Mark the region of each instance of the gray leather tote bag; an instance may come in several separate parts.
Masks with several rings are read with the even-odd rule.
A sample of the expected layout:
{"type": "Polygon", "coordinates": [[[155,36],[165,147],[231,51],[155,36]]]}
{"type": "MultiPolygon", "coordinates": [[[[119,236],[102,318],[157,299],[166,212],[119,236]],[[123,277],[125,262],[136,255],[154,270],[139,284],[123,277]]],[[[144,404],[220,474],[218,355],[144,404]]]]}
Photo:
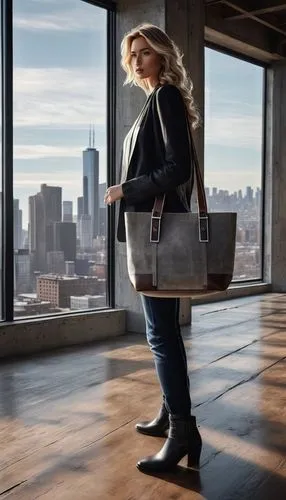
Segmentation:
{"type": "Polygon", "coordinates": [[[235,254],[236,224],[237,213],[217,212],[208,213],[204,186],[199,167],[198,160],[190,130],[190,144],[194,160],[195,172],[195,178],[197,187],[198,213],[191,212],[181,213],[163,213],[165,194],[156,198],[152,212],[125,212],[125,217],[127,252],[127,265],[130,280],[135,290],[149,296],[166,297],[189,297],[226,290],[232,280],[235,254]]]}

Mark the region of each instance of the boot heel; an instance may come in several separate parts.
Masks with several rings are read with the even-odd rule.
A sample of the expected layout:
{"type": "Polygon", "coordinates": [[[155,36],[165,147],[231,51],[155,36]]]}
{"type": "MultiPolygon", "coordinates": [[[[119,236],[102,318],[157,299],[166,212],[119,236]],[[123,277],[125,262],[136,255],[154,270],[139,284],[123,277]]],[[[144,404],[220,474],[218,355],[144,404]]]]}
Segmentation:
{"type": "Polygon", "coordinates": [[[197,449],[189,452],[187,458],[187,466],[191,468],[199,469],[200,464],[201,446],[197,449]]]}
{"type": "Polygon", "coordinates": [[[188,455],[187,467],[189,468],[198,469],[199,469],[199,459],[193,457],[193,455],[188,455]]]}

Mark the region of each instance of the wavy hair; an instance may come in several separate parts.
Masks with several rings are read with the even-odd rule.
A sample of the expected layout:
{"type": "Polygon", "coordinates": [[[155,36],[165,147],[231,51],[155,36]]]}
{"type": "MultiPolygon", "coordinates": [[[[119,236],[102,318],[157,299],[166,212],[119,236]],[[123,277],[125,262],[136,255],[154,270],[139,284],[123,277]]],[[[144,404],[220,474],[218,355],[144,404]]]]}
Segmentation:
{"type": "Polygon", "coordinates": [[[162,60],[162,67],[159,76],[159,83],[162,85],[167,83],[174,85],[180,90],[188,111],[189,119],[190,123],[193,128],[197,128],[200,123],[200,115],[193,97],[193,83],[186,70],[182,62],[183,55],[177,46],[163,30],[156,26],[148,23],[144,23],[136,27],[125,35],[121,43],[121,65],[126,73],[126,78],[123,85],[129,84],[139,86],[147,93],[149,89],[146,81],[138,79],[133,71],[131,63],[131,45],[134,39],[142,36],[153,50],[161,56],[162,60]]]}

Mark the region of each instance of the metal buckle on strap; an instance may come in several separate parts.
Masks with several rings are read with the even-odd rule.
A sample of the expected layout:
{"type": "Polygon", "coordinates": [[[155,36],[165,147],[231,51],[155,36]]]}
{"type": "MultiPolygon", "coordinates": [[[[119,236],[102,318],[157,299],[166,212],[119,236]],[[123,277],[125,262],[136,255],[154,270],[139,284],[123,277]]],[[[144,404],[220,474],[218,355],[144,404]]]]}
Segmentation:
{"type": "Polygon", "coordinates": [[[161,222],[161,216],[153,216],[151,217],[150,236],[150,243],[159,243],[160,238],[161,222]]]}
{"type": "Polygon", "coordinates": [[[160,237],[161,226],[161,222],[165,201],[165,194],[159,196],[155,198],[154,205],[152,211],[151,217],[150,234],[150,243],[159,243],[160,237]]]}
{"type": "Polygon", "coordinates": [[[199,215],[199,241],[202,242],[209,242],[209,224],[208,215],[199,215]]]}

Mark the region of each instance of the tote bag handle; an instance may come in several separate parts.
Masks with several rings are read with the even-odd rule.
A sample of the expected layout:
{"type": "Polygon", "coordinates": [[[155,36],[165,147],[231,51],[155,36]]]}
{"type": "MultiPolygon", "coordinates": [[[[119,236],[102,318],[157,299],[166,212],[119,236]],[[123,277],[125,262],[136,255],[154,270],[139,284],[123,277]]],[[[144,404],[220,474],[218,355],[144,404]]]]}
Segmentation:
{"type": "MultiPolygon", "coordinates": [[[[209,234],[208,213],[207,204],[204,185],[201,173],[200,171],[198,157],[193,138],[186,109],[186,123],[188,131],[189,142],[191,154],[194,164],[194,171],[197,190],[197,199],[199,211],[198,210],[199,226],[199,242],[209,242],[209,234]]],[[[161,220],[165,201],[165,194],[157,196],[155,199],[151,217],[150,238],[150,243],[159,243],[160,239],[161,220]]],[[[157,109],[161,127],[161,130],[163,130],[162,118],[158,104],[158,91],[156,94],[156,99],[157,109]]],[[[192,190],[191,196],[192,198],[193,191],[192,190]]]]}

